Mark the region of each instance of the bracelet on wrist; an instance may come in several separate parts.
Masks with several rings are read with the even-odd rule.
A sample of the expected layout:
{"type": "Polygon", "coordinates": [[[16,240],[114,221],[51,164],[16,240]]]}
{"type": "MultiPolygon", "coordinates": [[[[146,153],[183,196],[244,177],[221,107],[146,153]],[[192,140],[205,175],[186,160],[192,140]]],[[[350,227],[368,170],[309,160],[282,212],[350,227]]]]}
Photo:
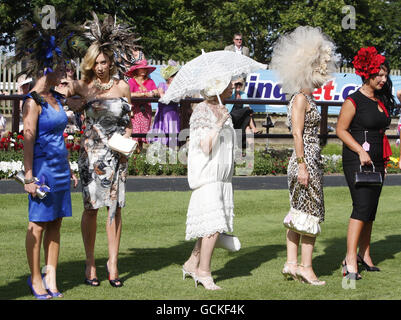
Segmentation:
{"type": "Polygon", "coordinates": [[[33,176],[32,178],[26,179],[24,179],[24,184],[29,184],[35,182],[35,178],[33,176]]]}
{"type": "Polygon", "coordinates": [[[301,157],[297,157],[296,159],[298,164],[306,163],[305,162],[305,160],[303,156],[301,157]]]}

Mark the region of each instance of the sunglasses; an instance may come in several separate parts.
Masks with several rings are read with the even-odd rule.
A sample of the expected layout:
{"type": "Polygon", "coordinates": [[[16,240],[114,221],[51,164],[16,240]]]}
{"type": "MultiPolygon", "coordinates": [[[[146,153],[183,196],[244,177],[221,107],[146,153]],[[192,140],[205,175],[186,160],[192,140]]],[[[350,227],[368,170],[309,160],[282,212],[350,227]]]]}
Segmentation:
{"type": "Polygon", "coordinates": [[[237,41],[242,41],[242,39],[233,39],[237,41]]]}

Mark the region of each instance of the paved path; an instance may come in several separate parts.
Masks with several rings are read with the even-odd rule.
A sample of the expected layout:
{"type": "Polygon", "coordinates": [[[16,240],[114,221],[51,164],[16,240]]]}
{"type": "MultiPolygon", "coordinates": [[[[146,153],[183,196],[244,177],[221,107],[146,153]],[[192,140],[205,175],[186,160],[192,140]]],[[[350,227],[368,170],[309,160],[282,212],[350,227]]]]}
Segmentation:
{"type": "MultiPolygon", "coordinates": [[[[190,191],[186,177],[130,177],[127,181],[127,192],[160,191],[190,191]]],[[[233,177],[233,186],[234,190],[259,190],[263,189],[267,190],[272,189],[287,189],[287,176],[251,176],[247,177],[233,177]]],[[[11,193],[22,193],[23,189],[21,185],[13,180],[0,180],[0,194],[11,193]]],[[[324,177],[324,187],[341,186],[347,186],[345,179],[343,175],[329,175],[324,177]]],[[[385,179],[385,186],[401,185],[401,174],[396,174],[390,175],[385,179]]],[[[73,192],[81,192],[80,184],[76,189],[72,189],[73,192]]]]}

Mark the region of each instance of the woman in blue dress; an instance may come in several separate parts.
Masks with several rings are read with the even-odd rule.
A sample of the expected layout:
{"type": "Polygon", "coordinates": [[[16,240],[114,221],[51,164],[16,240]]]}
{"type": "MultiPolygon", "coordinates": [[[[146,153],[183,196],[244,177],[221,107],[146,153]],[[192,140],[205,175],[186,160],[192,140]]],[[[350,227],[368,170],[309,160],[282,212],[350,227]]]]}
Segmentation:
{"type": "Polygon", "coordinates": [[[56,279],[56,271],[58,260],[60,244],[60,230],[62,222],[62,218],[71,216],[70,178],[73,177],[75,187],[78,180],[71,173],[68,160],[68,153],[64,142],[63,133],[67,123],[67,116],[60,101],[60,96],[50,88],[56,86],[65,75],[65,68],[63,64],[59,64],[55,70],[39,78],[31,92],[26,97],[23,109],[24,133],[24,149],[25,191],[29,193],[29,223],[26,238],[26,249],[31,275],[28,279],[28,284],[37,299],[49,299],[53,297],[64,297],[57,288],[56,279]],[[51,189],[45,198],[39,199],[36,193],[38,186],[35,182],[34,176],[51,189]],[[40,250],[42,239],[45,253],[46,274],[41,275],[40,264],[40,250]]]}

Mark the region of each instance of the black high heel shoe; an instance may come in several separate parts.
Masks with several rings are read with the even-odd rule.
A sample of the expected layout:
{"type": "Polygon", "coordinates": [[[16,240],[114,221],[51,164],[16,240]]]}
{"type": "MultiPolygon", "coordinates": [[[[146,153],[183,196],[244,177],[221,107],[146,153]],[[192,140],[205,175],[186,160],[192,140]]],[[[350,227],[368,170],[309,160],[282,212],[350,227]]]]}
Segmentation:
{"type": "MultiPolygon", "coordinates": [[[[85,283],[87,285],[95,287],[100,286],[100,282],[96,277],[92,279],[85,278],[87,277],[85,276],[84,284],[85,283]]],[[[86,264],[85,266],[85,271],[84,271],[86,275],[86,264]]]]}
{"type": "Polygon", "coordinates": [[[358,257],[357,262],[362,265],[365,269],[366,271],[371,272],[378,272],[381,270],[378,267],[374,266],[369,266],[362,258],[358,253],[358,257]]]}
{"type": "Polygon", "coordinates": [[[347,261],[343,260],[342,265],[342,269],[343,277],[345,277],[351,280],[360,280],[362,279],[361,275],[357,272],[349,272],[347,266],[346,262],[347,261]]]}
{"type": "Polygon", "coordinates": [[[106,269],[109,275],[108,274],[108,279],[111,286],[114,287],[119,288],[117,287],[122,287],[123,285],[123,283],[121,279],[117,278],[112,280],[111,278],[110,280],[110,271],[109,273],[107,262],[106,264],[106,269]]]}

